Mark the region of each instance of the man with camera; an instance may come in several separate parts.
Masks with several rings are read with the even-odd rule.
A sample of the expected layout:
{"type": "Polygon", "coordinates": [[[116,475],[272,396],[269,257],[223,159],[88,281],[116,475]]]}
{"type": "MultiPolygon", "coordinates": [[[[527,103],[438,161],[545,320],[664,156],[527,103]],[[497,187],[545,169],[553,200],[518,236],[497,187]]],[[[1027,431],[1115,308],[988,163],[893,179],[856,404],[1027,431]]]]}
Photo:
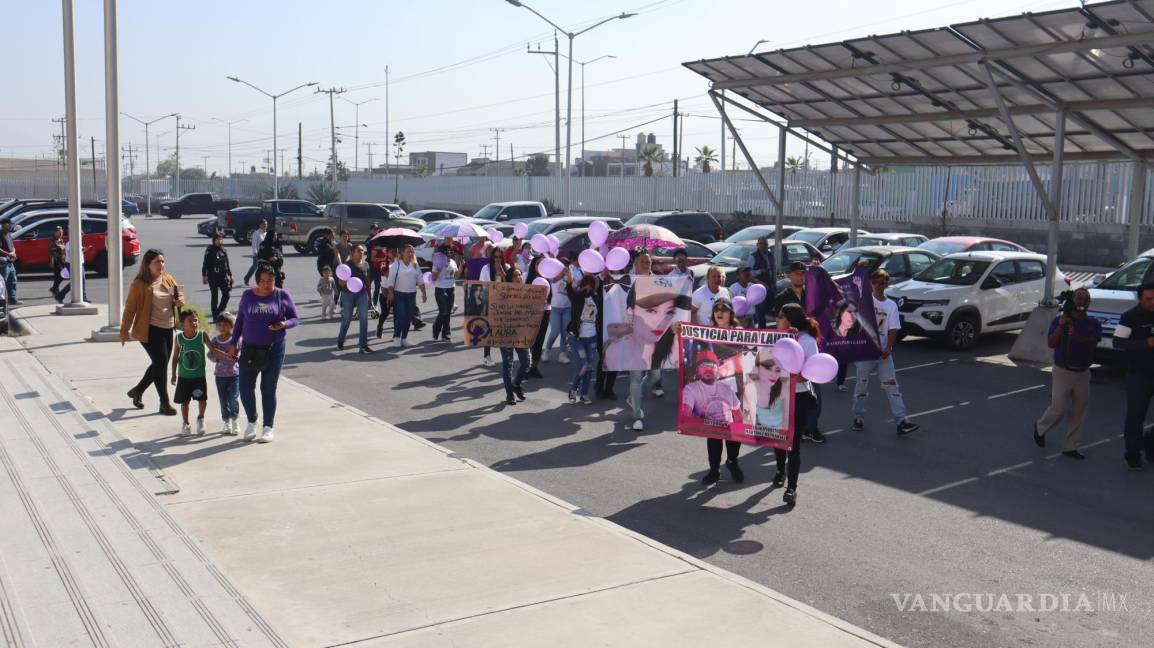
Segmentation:
{"type": "Polygon", "coordinates": [[[1102,336],[1101,325],[1097,319],[1086,315],[1092,298],[1088,290],[1080,288],[1063,296],[1061,313],[1051,322],[1047,343],[1054,351],[1051,404],[1034,426],[1033,439],[1039,447],[1045,447],[1045,434],[1068,413],[1067,428],[1062,454],[1067,457],[1080,460],[1085,458],[1078,448],[1089,401],[1090,387],[1090,366],[1093,361],[1095,350],[1102,336]]]}
{"type": "Polygon", "coordinates": [[[1147,462],[1154,462],[1154,437],[1145,434],[1144,425],[1150,399],[1154,396],[1154,283],[1144,283],[1137,290],[1138,305],[1123,313],[1113,335],[1113,346],[1126,353],[1127,361],[1126,382],[1126,410],[1124,426],[1125,463],[1132,470],[1139,471],[1144,470],[1141,455],[1144,451],[1147,462]]]}

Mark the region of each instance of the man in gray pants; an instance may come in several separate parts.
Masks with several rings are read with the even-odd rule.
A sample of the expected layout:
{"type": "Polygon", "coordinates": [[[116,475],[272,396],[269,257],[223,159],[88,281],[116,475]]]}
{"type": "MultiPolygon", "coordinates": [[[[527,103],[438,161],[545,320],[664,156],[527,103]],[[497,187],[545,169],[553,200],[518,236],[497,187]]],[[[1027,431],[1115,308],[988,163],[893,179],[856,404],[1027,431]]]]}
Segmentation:
{"type": "Polygon", "coordinates": [[[1052,374],[1052,402],[1034,426],[1033,435],[1035,443],[1040,447],[1045,447],[1045,434],[1068,413],[1067,428],[1062,455],[1075,459],[1085,459],[1078,446],[1089,402],[1091,377],[1089,369],[1093,361],[1095,349],[1102,337],[1101,325],[1097,319],[1086,315],[1091,299],[1088,289],[1080,288],[1064,302],[1062,310],[1050,325],[1047,343],[1054,351],[1052,374]]]}

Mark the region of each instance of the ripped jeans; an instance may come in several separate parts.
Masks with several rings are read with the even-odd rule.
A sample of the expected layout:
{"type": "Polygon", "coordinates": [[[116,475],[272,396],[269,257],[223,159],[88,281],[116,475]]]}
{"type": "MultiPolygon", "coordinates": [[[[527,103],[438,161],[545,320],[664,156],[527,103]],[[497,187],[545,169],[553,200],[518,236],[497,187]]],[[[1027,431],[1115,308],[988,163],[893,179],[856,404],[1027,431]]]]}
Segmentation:
{"type": "Polygon", "coordinates": [[[896,377],[896,372],[892,355],[884,359],[857,362],[855,389],[852,408],[852,414],[854,418],[864,418],[868,397],[868,392],[871,375],[876,369],[882,388],[888,397],[892,416],[899,423],[907,418],[907,412],[896,377]]]}
{"type": "Polygon", "coordinates": [[[597,369],[596,364],[598,359],[597,344],[597,337],[580,338],[576,336],[569,336],[569,349],[576,366],[571,384],[570,391],[583,396],[588,395],[590,381],[597,369]]]}

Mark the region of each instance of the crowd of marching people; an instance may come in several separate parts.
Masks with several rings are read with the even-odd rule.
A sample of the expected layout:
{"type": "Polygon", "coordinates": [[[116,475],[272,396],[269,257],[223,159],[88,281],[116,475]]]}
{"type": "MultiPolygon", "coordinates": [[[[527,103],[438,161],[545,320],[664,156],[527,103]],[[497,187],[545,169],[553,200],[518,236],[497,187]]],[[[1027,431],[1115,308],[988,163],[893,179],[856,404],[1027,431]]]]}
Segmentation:
{"type": "MultiPolygon", "coordinates": [[[[487,236],[475,230],[453,232],[435,241],[431,270],[423,273],[417,262],[412,235],[375,227],[367,240],[353,242],[347,232],[326,231],[316,244],[316,291],[320,320],[339,319],[334,346],[343,351],[354,322],[358,353],[372,354],[370,320],[376,319],[375,338],[383,338],[387,319],[392,316],[391,345],[397,349],[414,345],[432,291],[435,310],[430,341],[450,343],[457,285],[463,280],[545,286],[546,290],[531,345],[498,348],[504,403],[510,407],[526,399],[526,381],[543,378],[542,364],[555,363],[565,375],[570,403],[588,406],[596,400],[617,401],[617,379],[629,381],[625,404],[635,431],[645,430],[647,400],[664,398],[663,372],[674,353],[678,310],[687,311],[689,323],[726,328],[776,328],[794,333],[804,360],[819,353],[821,329],[806,308],[804,263],[788,267],[789,287],[775,295],[764,238],[728,287],[719,268],[709,267],[701,286],[689,294],[661,288],[682,277],[692,286],[685,249],[672,250],[673,267],[654,288],[636,278],[654,277],[652,252],[645,245],[611,250],[605,257],[591,249],[578,254],[560,254],[555,242],[539,236],[528,241],[519,227],[508,246],[499,246],[500,235],[487,236]],[[605,288],[637,282],[622,305],[629,316],[628,336],[607,332],[605,288]],[[641,369],[625,371],[607,370],[606,355],[639,358],[641,369]]],[[[299,324],[301,316],[293,297],[285,288],[284,258],[278,233],[263,222],[252,236],[253,260],[243,279],[246,287],[233,314],[228,308],[235,277],[219,232],[204,251],[201,278],[210,291],[209,314],[188,307],[186,291],[166,269],[163,252],[148,250],[127,295],[121,341],[139,340],[150,360],[141,381],[127,393],[135,408],[144,408],[143,395],[154,386],[164,415],[181,415],[180,435],[206,434],[207,366],[212,363],[224,435],[240,435],[240,417],[245,416],[244,440],[268,443],[274,439],[277,382],[284,359],[286,331],[299,324]],[[197,402],[196,419],[190,421],[192,400],[197,402]],[[170,400],[169,383],[176,387],[170,400]]],[[[918,429],[906,417],[891,358],[897,327],[896,310],[884,294],[887,277],[875,271],[873,295],[885,346],[880,360],[860,364],[853,407],[853,428],[862,428],[870,375],[877,372],[902,436],[918,429]]],[[[792,447],[774,450],[778,468],[772,484],[785,487],[784,502],[796,504],[801,441],[825,442],[818,425],[822,399],[817,385],[796,370],[793,440],[792,447]]],[[[705,486],[719,482],[723,453],[730,480],[743,483],[739,442],[707,439],[705,486]]],[[[698,390],[707,390],[716,376],[716,358],[698,358],[698,390]]],[[[490,345],[482,347],[481,364],[496,365],[490,345]]]]}

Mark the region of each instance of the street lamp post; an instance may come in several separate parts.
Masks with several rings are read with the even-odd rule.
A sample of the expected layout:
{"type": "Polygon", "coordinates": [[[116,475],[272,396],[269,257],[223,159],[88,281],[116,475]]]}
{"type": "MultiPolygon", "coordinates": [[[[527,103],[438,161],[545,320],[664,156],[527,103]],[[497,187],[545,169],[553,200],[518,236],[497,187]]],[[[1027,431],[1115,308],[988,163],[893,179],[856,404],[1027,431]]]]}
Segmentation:
{"type": "MultiPolygon", "coordinates": [[[[151,171],[149,153],[149,129],[150,125],[164,119],[171,117],[175,117],[177,113],[171,113],[146,122],[134,116],[127,113],[121,112],[120,114],[133,120],[143,125],[145,129],[146,169],[146,214],[151,215],[151,185],[149,181],[151,178],[151,171]]],[[[158,161],[160,156],[158,144],[158,161]]]]}
{"type": "Polygon", "coordinates": [[[354,165],[353,170],[355,174],[359,167],[359,128],[361,125],[359,119],[359,107],[358,106],[380,100],[376,98],[369,99],[359,102],[354,102],[341,95],[341,99],[355,106],[355,121],[356,125],[354,137],[354,165]]]}
{"type": "MultiPolygon", "coordinates": [[[[317,82],[309,82],[298,86],[278,94],[271,94],[256,86],[246,81],[233,76],[225,77],[232,81],[246,85],[272,99],[273,105],[273,150],[277,150],[277,99],[302,88],[319,85],[317,82]]],[[[277,171],[273,175],[273,199],[279,198],[279,176],[277,171]]]]}
{"type": "Polygon", "coordinates": [[[616,55],[602,55],[602,56],[583,62],[578,62],[581,66],[581,154],[583,167],[582,168],[582,175],[584,175],[586,133],[585,130],[585,66],[603,59],[615,59],[616,55]]]}
{"type": "Polygon", "coordinates": [[[226,125],[228,130],[228,165],[227,167],[230,179],[233,171],[231,153],[232,153],[231,134],[231,125],[248,121],[247,119],[243,119],[232,121],[228,121],[214,117],[213,120],[226,125]]]}
{"type": "Polygon", "coordinates": [[[572,171],[570,166],[571,160],[572,103],[573,59],[573,43],[576,37],[614,20],[623,20],[635,16],[635,13],[624,13],[604,19],[586,28],[576,32],[569,32],[559,26],[531,7],[518,0],[505,0],[510,4],[517,7],[525,8],[567,36],[569,40],[568,57],[567,106],[566,141],[566,154],[565,167],[567,175],[565,193],[565,214],[571,214],[571,195],[572,171]]]}
{"type": "MultiPolygon", "coordinates": [[[[722,172],[726,171],[725,159],[726,157],[726,128],[725,121],[722,119],[721,128],[720,161],[720,169],[722,172]]],[[[770,42],[768,39],[760,39],[751,47],[747,54],[749,56],[762,44],[770,42]]],[[[723,113],[725,109],[724,97],[726,96],[724,88],[721,92],[722,102],[721,104],[723,113]]],[[[731,166],[731,170],[736,170],[736,161],[731,166]]]]}

